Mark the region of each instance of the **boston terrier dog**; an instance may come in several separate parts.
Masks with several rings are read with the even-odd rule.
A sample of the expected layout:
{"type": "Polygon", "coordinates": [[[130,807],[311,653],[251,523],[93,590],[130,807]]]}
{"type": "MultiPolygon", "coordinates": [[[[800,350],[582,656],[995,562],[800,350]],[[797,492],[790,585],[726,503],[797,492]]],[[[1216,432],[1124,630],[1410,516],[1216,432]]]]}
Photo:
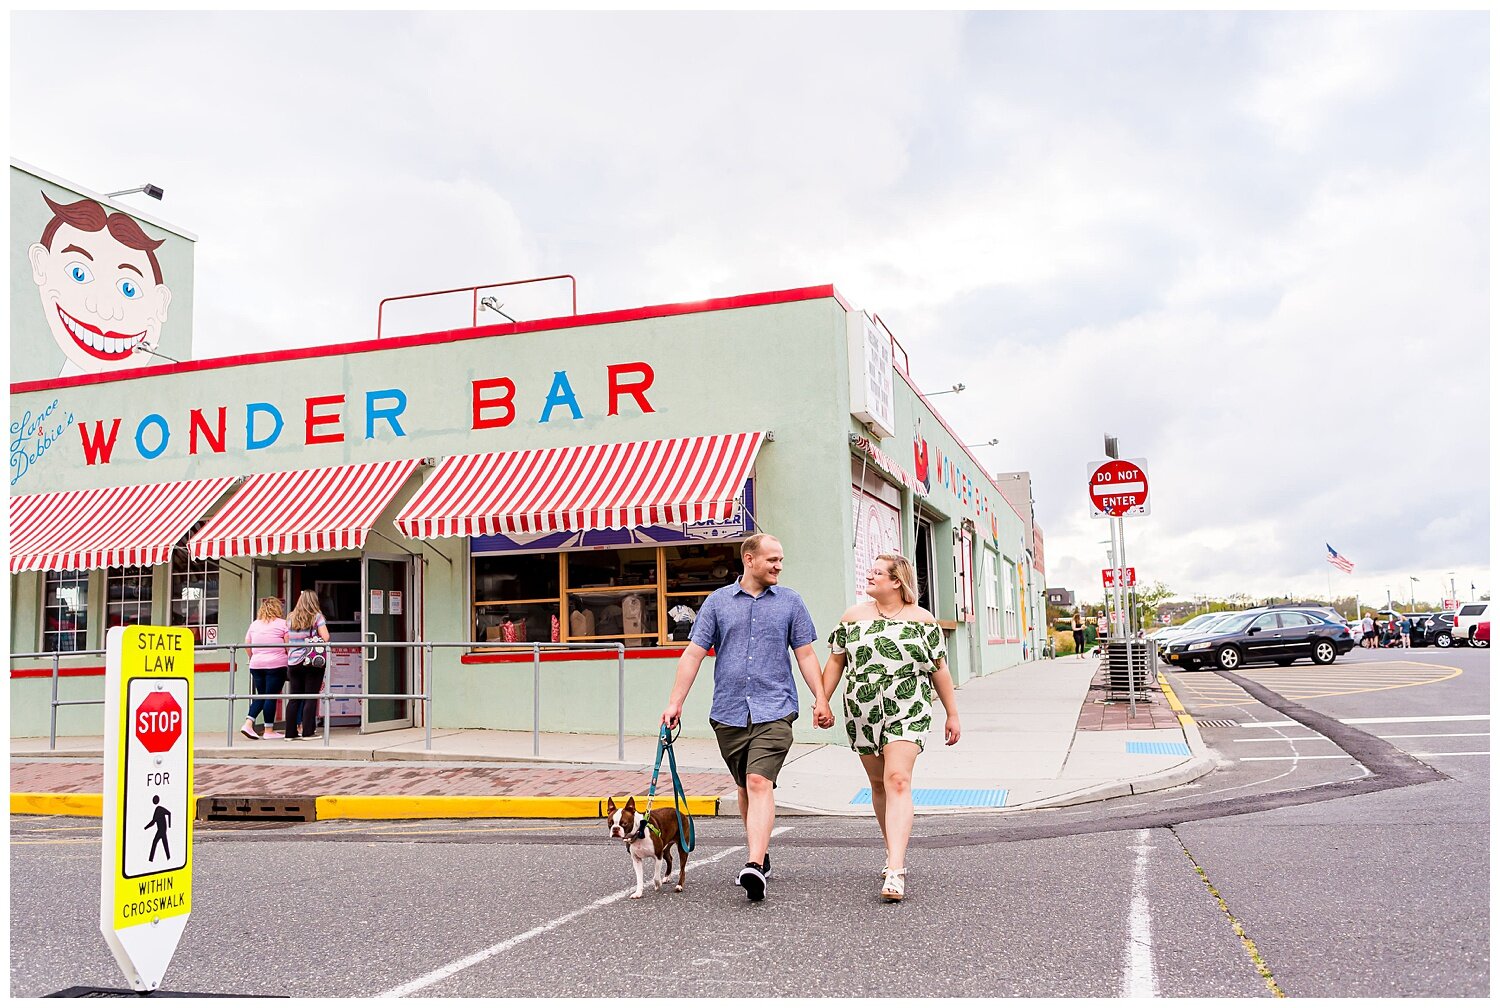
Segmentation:
{"type": "Polygon", "coordinates": [[[644,883],[644,866],[649,861],[653,866],[653,883],[658,892],[672,871],[672,851],[676,847],[680,859],[675,892],[683,892],[687,854],[681,849],[676,810],[671,806],[653,809],[648,818],[636,809],[634,798],[629,798],[623,807],[617,806],[612,797],[608,801],[606,816],[610,839],[624,842],[631,856],[636,878],[636,888],[631,899],[642,899],[644,883]]]}

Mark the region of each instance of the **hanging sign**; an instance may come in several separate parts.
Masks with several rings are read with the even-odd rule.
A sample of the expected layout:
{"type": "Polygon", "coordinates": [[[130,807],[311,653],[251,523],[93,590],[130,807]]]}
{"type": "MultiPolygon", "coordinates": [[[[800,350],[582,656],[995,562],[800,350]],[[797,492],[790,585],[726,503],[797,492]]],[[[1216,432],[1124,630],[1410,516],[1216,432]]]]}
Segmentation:
{"type": "MultiPolygon", "coordinates": [[[[1113,568],[1106,568],[1102,570],[1104,588],[1112,588],[1117,586],[1117,571],[1113,568]]],[[[1136,585],[1136,568],[1127,566],[1123,571],[1123,578],[1119,583],[1126,587],[1132,587],[1136,585]]]]}
{"type": "Polygon", "coordinates": [[[157,990],[191,912],[192,868],[192,716],[194,692],[194,641],[187,628],[132,626],[110,628],[106,636],[104,779],[100,903],[100,930],[126,977],[136,992],[157,990]]]}

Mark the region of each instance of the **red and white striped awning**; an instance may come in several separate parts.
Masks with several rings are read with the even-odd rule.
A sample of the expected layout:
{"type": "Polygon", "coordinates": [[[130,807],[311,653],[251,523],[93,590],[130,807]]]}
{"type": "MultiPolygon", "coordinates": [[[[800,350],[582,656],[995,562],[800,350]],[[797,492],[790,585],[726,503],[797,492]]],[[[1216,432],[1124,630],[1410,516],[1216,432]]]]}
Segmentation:
{"type": "Polygon", "coordinates": [[[370,529],[422,460],[401,460],[252,475],[211,522],[188,542],[194,559],[361,549],[370,529]]]}
{"type": "Polygon", "coordinates": [[[14,496],[10,500],[10,572],[81,570],[117,566],[151,566],[169,561],[172,548],[234,482],[234,476],[154,484],[14,496]]]}
{"type": "Polygon", "coordinates": [[[764,431],[646,441],[454,456],[444,459],[394,521],[403,534],[415,538],[603,530],[729,519],[735,513],[764,436],[764,431]]]}

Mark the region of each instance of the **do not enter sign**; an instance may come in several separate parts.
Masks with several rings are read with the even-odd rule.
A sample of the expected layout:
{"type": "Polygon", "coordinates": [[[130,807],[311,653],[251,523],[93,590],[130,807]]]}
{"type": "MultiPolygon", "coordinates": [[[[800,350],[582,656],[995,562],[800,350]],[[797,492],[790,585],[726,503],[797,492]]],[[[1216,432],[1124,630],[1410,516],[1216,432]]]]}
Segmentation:
{"type": "Polygon", "coordinates": [[[133,732],[146,750],[152,753],[163,753],[171,749],[182,735],[184,719],[182,708],[170,692],[159,691],[148,694],[135,711],[133,732]]]}
{"type": "Polygon", "coordinates": [[[1148,492],[1149,488],[1145,459],[1130,459],[1126,460],[1111,460],[1092,463],[1089,484],[1089,501],[1092,517],[1113,517],[1149,515],[1148,492]]]}

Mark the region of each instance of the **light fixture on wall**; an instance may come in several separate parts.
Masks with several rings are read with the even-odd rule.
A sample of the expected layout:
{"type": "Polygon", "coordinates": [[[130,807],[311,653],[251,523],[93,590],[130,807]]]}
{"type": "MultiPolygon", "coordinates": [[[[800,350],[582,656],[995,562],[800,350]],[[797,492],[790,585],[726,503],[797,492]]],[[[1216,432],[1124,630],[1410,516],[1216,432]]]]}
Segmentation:
{"type": "Polygon", "coordinates": [[[158,200],[162,200],[164,196],[164,189],[158,186],[151,184],[146,184],[141,186],[116,192],[107,193],[105,197],[110,198],[137,193],[143,193],[152,198],[158,200]]]}
{"type": "Polygon", "coordinates": [[[503,311],[503,303],[498,302],[494,296],[488,296],[480,300],[480,307],[495,312],[514,324],[516,320],[503,311]]]}
{"type": "Polygon", "coordinates": [[[964,391],[966,387],[963,383],[957,383],[947,389],[928,393],[920,393],[925,397],[930,397],[943,394],[956,393],[964,391]]]}
{"type": "Polygon", "coordinates": [[[999,444],[998,438],[993,438],[988,441],[980,443],[963,445],[966,448],[980,447],[987,446],[995,446],[999,444]]]}

